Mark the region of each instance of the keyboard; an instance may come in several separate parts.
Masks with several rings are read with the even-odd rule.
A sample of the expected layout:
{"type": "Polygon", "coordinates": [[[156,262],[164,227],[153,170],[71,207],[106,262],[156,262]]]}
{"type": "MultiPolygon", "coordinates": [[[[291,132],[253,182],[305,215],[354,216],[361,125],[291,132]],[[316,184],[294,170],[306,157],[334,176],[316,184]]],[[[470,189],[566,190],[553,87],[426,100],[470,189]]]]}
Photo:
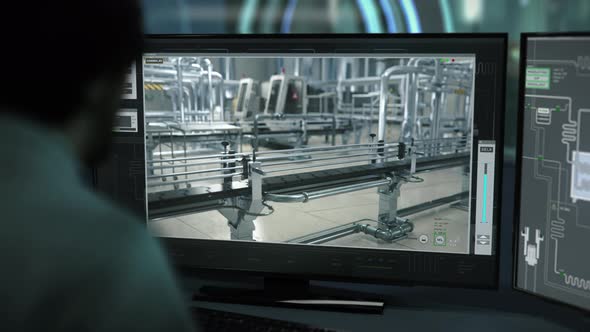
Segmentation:
{"type": "Polygon", "coordinates": [[[236,331],[243,332],[319,332],[339,332],[335,330],[315,327],[304,324],[280,320],[266,318],[235,313],[201,308],[194,308],[192,312],[195,320],[195,324],[204,332],[232,332],[236,331]]]}

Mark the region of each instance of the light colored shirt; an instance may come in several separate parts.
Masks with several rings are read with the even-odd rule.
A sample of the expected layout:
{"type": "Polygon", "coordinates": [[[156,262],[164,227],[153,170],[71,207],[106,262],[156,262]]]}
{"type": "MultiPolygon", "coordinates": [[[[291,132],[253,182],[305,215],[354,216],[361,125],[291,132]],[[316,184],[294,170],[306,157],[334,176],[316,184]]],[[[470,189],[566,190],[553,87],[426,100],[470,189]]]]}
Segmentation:
{"type": "Polygon", "coordinates": [[[142,223],[133,216],[84,186],[78,174],[79,165],[66,139],[57,132],[32,123],[0,114],[0,323],[5,331],[39,330],[44,331],[192,331],[192,326],[187,305],[183,300],[169,265],[156,241],[150,237],[142,223]]]}

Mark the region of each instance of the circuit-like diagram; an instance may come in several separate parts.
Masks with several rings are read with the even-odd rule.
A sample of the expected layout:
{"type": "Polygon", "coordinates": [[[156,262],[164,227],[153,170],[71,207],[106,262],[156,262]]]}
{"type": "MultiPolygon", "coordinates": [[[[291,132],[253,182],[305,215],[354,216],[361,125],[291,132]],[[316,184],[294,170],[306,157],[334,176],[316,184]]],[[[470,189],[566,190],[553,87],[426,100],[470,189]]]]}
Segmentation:
{"type": "Polygon", "coordinates": [[[529,41],[527,52],[524,105],[523,139],[521,185],[520,232],[517,284],[521,288],[554,299],[585,307],[590,305],[590,261],[587,257],[590,247],[590,97],[588,91],[590,84],[590,71],[580,52],[590,53],[590,39],[583,42],[566,41],[558,46],[556,40],[541,40],[529,41]]]}

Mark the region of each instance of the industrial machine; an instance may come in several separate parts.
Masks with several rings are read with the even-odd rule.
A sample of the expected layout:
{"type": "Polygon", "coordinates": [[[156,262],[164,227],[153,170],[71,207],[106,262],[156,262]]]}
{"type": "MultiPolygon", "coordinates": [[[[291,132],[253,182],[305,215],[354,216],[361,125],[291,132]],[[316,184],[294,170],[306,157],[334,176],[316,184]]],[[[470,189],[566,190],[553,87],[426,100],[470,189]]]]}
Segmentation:
{"type": "MultiPolygon", "coordinates": [[[[501,161],[502,126],[505,58],[506,35],[456,35],[444,38],[434,35],[399,35],[393,36],[279,36],[241,36],[220,38],[213,36],[152,36],[147,39],[146,52],[137,62],[137,99],[122,102],[126,113],[135,111],[138,121],[137,131],[122,133],[128,145],[118,145],[118,155],[130,156],[134,180],[121,179],[118,184],[133,183],[136,210],[143,213],[150,233],[161,238],[178,265],[194,268],[276,273],[292,277],[311,275],[391,282],[441,283],[491,287],[496,283],[496,243],[501,161]],[[160,83],[162,90],[149,88],[160,83]]],[[[97,179],[107,178],[108,170],[98,174],[97,179]]]]}
{"type": "Polygon", "coordinates": [[[239,87],[236,105],[233,117],[236,121],[244,122],[251,119],[259,112],[261,103],[259,82],[249,78],[244,78],[239,81],[239,87]]]}
{"type": "Polygon", "coordinates": [[[307,95],[306,97],[307,88],[306,83],[304,78],[299,76],[292,76],[283,74],[281,75],[273,75],[270,79],[270,86],[268,98],[267,97],[264,114],[307,114],[307,95]]]}

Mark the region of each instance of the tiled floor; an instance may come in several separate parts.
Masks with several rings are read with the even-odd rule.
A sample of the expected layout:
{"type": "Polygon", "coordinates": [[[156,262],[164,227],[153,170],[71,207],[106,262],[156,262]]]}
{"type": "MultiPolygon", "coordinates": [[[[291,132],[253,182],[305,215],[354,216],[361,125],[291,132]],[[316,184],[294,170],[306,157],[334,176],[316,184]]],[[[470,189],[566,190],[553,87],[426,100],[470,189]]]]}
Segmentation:
{"type": "MultiPolygon", "coordinates": [[[[272,203],[275,213],[267,217],[259,217],[255,222],[254,240],[259,241],[281,242],[366,218],[377,219],[378,203],[377,188],[352,193],[329,197],[305,203],[272,203]]],[[[453,252],[466,252],[468,248],[468,215],[466,211],[453,208],[447,205],[409,217],[415,226],[414,231],[405,239],[390,243],[362,234],[356,234],[335,240],[325,244],[331,245],[409,250],[419,250],[453,252]],[[428,240],[423,244],[417,239],[423,234],[428,240]],[[445,241],[435,242],[435,228],[437,232],[436,236],[442,237],[445,241]]],[[[151,233],[158,236],[211,239],[229,239],[229,230],[226,219],[216,211],[174,217],[150,222],[149,226],[151,233]]],[[[461,192],[463,178],[461,168],[455,168],[420,175],[425,181],[421,183],[404,184],[401,189],[401,196],[399,200],[399,209],[461,192]]]]}

